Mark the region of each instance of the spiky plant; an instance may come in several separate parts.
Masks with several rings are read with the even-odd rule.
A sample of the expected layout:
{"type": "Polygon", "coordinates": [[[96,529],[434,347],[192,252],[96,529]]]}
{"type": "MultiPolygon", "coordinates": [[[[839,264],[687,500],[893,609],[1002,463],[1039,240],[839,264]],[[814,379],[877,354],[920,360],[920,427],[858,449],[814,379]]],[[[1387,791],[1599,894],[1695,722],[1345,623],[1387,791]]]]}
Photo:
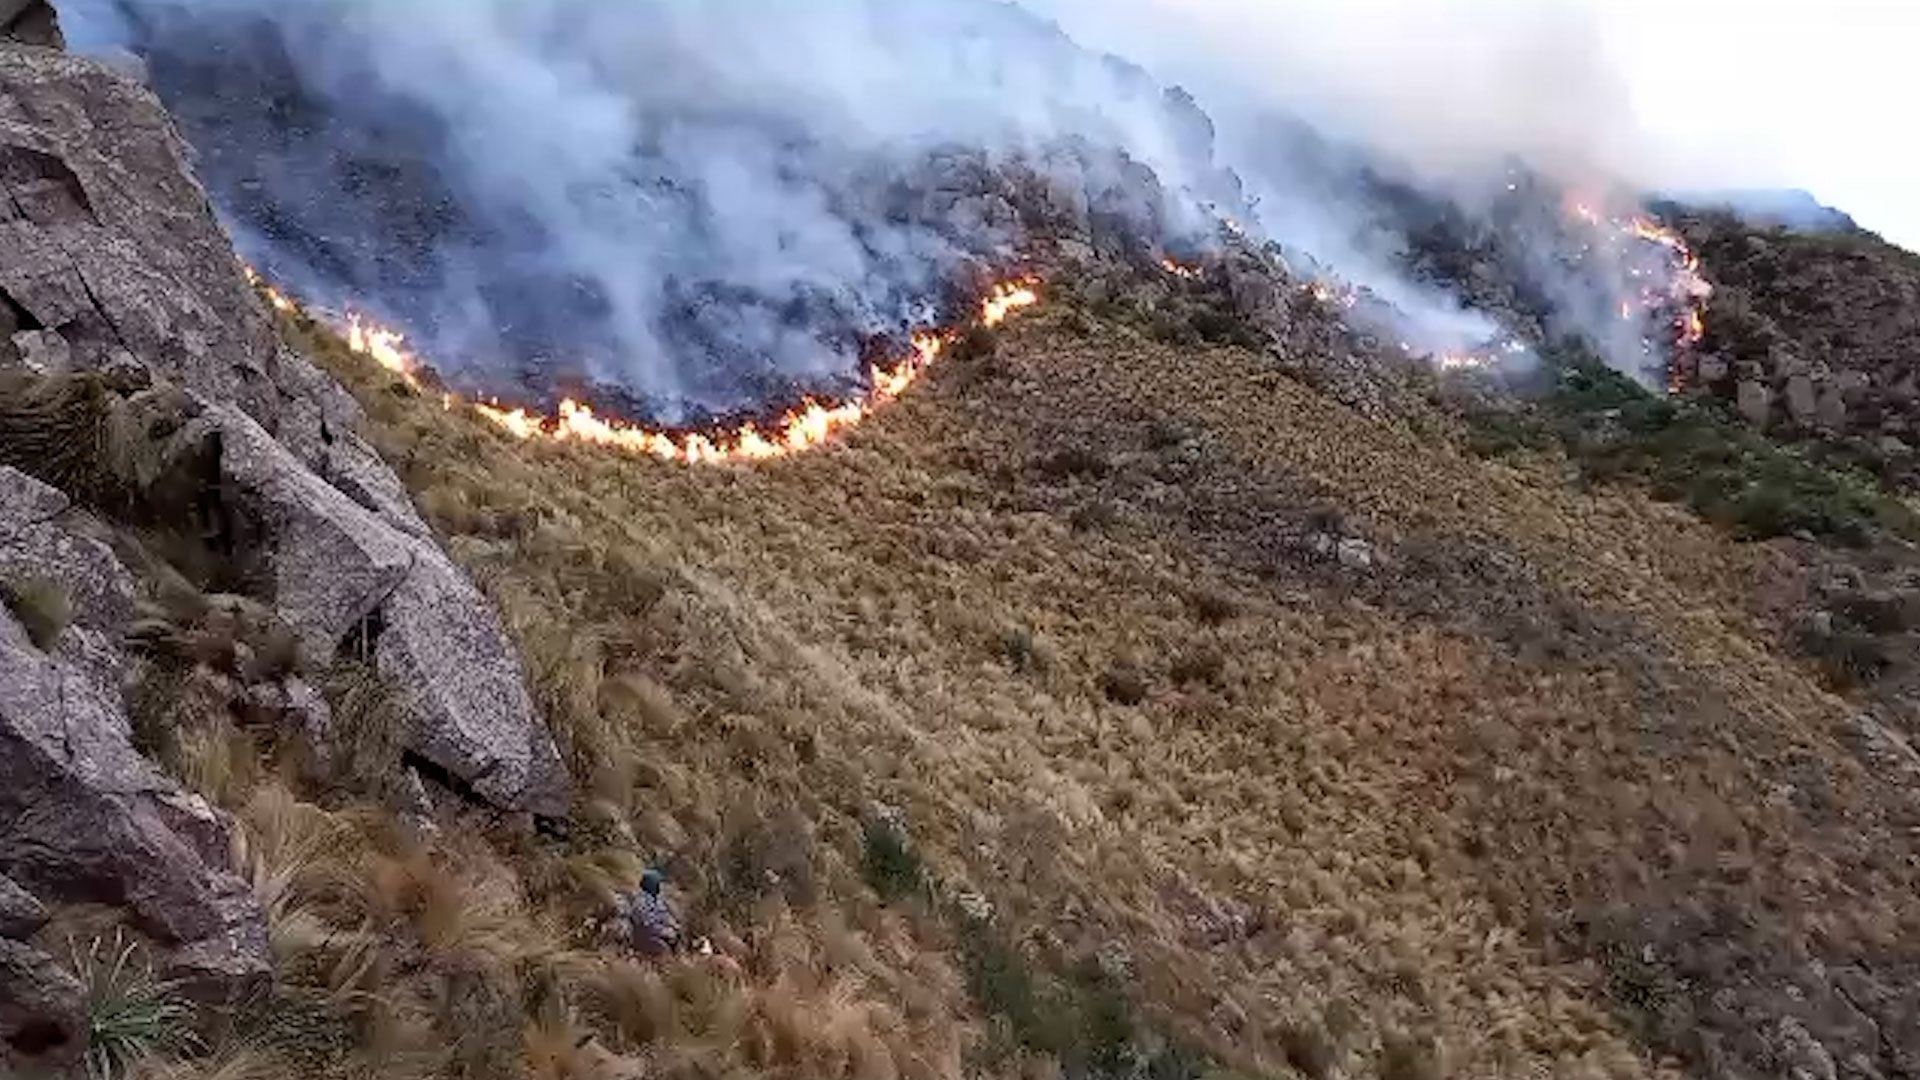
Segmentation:
{"type": "Polygon", "coordinates": [[[188,1055],[199,1049],[199,1041],[192,1029],[192,1009],[179,995],[177,983],[159,977],[136,941],[117,928],[110,933],[99,933],[83,946],[77,940],[71,944],[74,971],[86,990],[88,1017],[87,1067],[94,1080],[120,1080],[141,1064],[161,1058],[188,1055]]]}

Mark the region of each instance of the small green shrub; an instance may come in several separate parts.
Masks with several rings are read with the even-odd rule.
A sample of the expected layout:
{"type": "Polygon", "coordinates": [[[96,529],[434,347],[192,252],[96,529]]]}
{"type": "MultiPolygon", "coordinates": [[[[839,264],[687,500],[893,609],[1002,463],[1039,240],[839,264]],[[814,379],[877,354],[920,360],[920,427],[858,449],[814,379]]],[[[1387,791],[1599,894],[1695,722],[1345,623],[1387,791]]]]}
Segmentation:
{"type": "Polygon", "coordinates": [[[1557,371],[1553,389],[1531,409],[1482,411],[1468,415],[1468,448],[1488,457],[1558,444],[1590,480],[1638,479],[1648,484],[1655,497],[1683,503],[1743,538],[1760,540],[1802,532],[1850,545],[1865,544],[1877,531],[1916,533],[1914,515],[1863,474],[1807,458],[1742,426],[1715,406],[1671,401],[1652,393],[1576,348],[1549,356],[1557,371]]]}
{"type": "Polygon", "coordinates": [[[906,831],[893,822],[874,820],[864,827],[861,863],[862,877],[885,902],[891,903],[925,891],[927,880],[926,870],[920,856],[913,849],[906,831]]]}

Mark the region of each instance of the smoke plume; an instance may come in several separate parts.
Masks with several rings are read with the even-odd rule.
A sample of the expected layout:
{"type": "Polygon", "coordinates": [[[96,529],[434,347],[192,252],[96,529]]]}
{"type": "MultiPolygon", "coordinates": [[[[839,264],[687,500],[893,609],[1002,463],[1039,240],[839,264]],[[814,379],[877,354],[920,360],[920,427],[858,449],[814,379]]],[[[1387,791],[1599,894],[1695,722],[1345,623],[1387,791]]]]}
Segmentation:
{"type": "MultiPolygon", "coordinates": [[[[1095,15],[1090,0],[1053,0],[1053,15],[1188,79],[1201,98],[1168,88],[1130,61],[1084,48],[1053,23],[995,0],[661,0],[612,4],[590,0],[68,0],[70,32],[80,46],[136,52],[201,154],[200,168],[243,251],[273,278],[334,305],[355,304],[410,330],[444,371],[474,386],[549,389],[575,381],[616,387],[663,419],[748,407],[794,386],[829,387],[852,376],[871,340],[935,318],[955,289],[1020,262],[1027,221],[1009,184],[1033,176],[1077,228],[1114,228],[1146,246],[1205,245],[1222,213],[1392,304],[1393,332],[1432,352],[1470,348],[1509,333],[1512,313],[1471,309],[1458,274],[1416,273],[1423,220],[1444,217],[1462,242],[1491,235],[1517,159],[1548,180],[1618,172],[1617,150],[1595,137],[1611,91],[1573,28],[1544,15],[1520,27],[1538,47],[1524,69],[1483,49],[1458,56],[1450,77],[1473,80],[1459,123],[1436,127],[1416,107],[1443,70],[1394,61],[1400,50],[1320,56],[1311,37],[1233,36],[1229,6],[1202,4],[1180,20],[1154,0],[1127,0],[1095,15]],[[1564,92],[1549,98],[1512,91],[1550,72],[1564,92]]],[[[1599,330],[1615,299],[1527,242],[1518,261],[1560,328],[1599,330]]],[[[1642,333],[1608,354],[1637,363],[1642,333]]]]}

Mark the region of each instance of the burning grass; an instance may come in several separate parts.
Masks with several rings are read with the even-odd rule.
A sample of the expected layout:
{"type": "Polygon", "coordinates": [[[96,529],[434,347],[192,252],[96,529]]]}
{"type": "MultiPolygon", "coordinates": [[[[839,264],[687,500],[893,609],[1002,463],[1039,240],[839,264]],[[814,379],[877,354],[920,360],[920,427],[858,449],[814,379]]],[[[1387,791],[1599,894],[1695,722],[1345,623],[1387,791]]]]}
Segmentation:
{"type": "MultiPolygon", "coordinates": [[[[979,301],[971,322],[948,328],[921,329],[910,334],[906,355],[892,362],[869,366],[865,395],[838,401],[825,401],[809,396],[769,421],[752,420],[695,431],[653,429],[637,423],[599,416],[591,405],[567,398],[550,417],[523,406],[508,406],[495,401],[462,402],[455,394],[441,393],[442,406],[450,411],[463,405],[493,425],[523,441],[574,442],[694,465],[771,460],[815,449],[843,435],[904,394],[955,344],[972,345],[978,332],[991,332],[1014,314],[1040,303],[1039,280],[1021,277],[993,285],[979,301]]],[[[339,327],[349,350],[376,363],[418,393],[435,377],[426,360],[407,349],[405,336],[350,312],[339,327]]],[[[301,304],[268,284],[249,267],[246,275],[275,311],[297,318],[305,318],[301,304]]]]}

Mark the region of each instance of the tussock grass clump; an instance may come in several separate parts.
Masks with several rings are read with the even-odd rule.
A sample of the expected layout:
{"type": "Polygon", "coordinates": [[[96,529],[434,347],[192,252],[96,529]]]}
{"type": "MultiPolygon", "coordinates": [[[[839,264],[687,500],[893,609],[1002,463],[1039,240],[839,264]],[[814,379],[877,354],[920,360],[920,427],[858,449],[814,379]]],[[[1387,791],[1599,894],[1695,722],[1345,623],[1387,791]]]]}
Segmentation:
{"type": "Polygon", "coordinates": [[[72,967],[85,992],[87,1015],[87,1069],[94,1080],[123,1080],[139,1069],[164,1059],[189,1054],[201,1048],[193,1010],[179,994],[177,986],[161,978],[139,940],[117,929],[84,941],[69,942],[72,967]]]}
{"type": "Polygon", "coordinates": [[[0,581],[0,601],[27,632],[28,637],[35,647],[44,651],[51,648],[73,620],[74,612],[71,598],[64,586],[54,581],[38,578],[16,581],[0,581]]]}

